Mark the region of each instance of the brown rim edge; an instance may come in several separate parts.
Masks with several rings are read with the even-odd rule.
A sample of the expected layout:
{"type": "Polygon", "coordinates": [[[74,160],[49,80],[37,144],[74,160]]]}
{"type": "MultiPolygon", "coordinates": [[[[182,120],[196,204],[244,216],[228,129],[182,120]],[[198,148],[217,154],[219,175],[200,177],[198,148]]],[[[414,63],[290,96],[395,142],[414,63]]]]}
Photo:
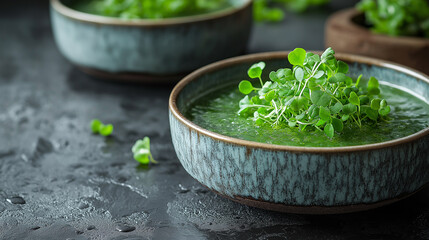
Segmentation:
{"type": "Polygon", "coordinates": [[[354,8],[348,8],[336,12],[328,18],[326,26],[342,26],[342,27],[346,26],[350,28],[349,30],[353,32],[359,32],[366,35],[370,36],[380,41],[398,42],[419,43],[429,43],[429,39],[421,37],[403,36],[390,36],[385,34],[381,34],[373,33],[371,30],[352,21],[353,18],[358,16],[363,13],[354,8]],[[342,20],[347,19],[347,22],[342,20]],[[341,19],[341,21],[337,20],[341,19]]]}
{"type": "Polygon", "coordinates": [[[279,212],[296,214],[317,215],[344,214],[365,211],[377,208],[397,202],[407,198],[415,194],[423,189],[429,185],[428,183],[424,185],[415,191],[410,193],[403,194],[397,197],[373,203],[363,204],[356,204],[336,206],[301,206],[289,205],[278,203],[274,203],[256,199],[237,196],[232,197],[225,195],[202,184],[205,187],[211,191],[227,199],[246,205],[267,210],[279,212]]]}
{"type": "MultiPolygon", "coordinates": [[[[205,74],[233,65],[241,63],[252,63],[258,61],[264,61],[274,59],[287,59],[289,51],[282,52],[272,52],[253,54],[228,59],[213,63],[195,71],[180,81],[174,88],[171,93],[169,100],[169,109],[175,118],[190,129],[207,136],[226,143],[247,147],[251,147],[261,149],[308,153],[338,153],[364,151],[372,150],[401,145],[421,138],[429,134],[429,127],[411,135],[401,138],[379,143],[342,147],[302,147],[270,144],[255,142],[231,137],[212,132],[201,127],[195,124],[181,114],[177,107],[176,100],[182,89],[190,82],[205,74]]],[[[337,59],[349,62],[357,62],[362,64],[378,66],[394,70],[414,77],[429,84],[429,76],[405,66],[382,60],[350,54],[342,53],[336,53],[337,59]]],[[[314,51],[314,53],[321,54],[321,52],[314,51]]]]}
{"type": "Polygon", "coordinates": [[[241,6],[237,7],[233,7],[211,13],[204,14],[186,17],[169,18],[160,20],[139,19],[133,20],[123,20],[118,18],[101,16],[82,12],[73,9],[66,6],[59,0],[50,0],[50,4],[55,10],[62,15],[72,19],[84,22],[91,23],[107,25],[132,26],[138,27],[139,26],[153,27],[156,26],[166,26],[190,23],[210,20],[220,18],[227,16],[232,15],[247,8],[252,5],[252,0],[243,0],[245,1],[241,6]]]}

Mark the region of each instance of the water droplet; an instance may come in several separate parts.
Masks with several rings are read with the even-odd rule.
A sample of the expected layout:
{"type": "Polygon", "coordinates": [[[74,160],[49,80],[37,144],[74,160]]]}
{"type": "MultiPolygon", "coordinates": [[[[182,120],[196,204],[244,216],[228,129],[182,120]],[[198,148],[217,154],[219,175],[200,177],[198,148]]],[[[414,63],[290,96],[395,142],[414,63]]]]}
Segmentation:
{"type": "Polygon", "coordinates": [[[21,154],[21,159],[25,162],[29,162],[29,159],[26,154],[21,154]]]}
{"type": "Polygon", "coordinates": [[[89,207],[89,204],[85,203],[80,203],[78,207],[80,209],[84,209],[89,207]]]}
{"type": "Polygon", "coordinates": [[[190,191],[189,189],[185,187],[181,184],[179,184],[179,189],[180,187],[179,193],[186,193],[190,191]]]}
{"type": "Polygon", "coordinates": [[[124,225],[126,224],[121,224],[117,226],[116,229],[117,231],[122,232],[131,232],[135,230],[136,228],[134,226],[124,225]]]}
{"type": "Polygon", "coordinates": [[[33,157],[36,158],[37,158],[47,153],[49,153],[53,151],[54,149],[54,147],[52,143],[48,140],[44,138],[38,138],[35,149],[33,153],[33,157]]]}
{"type": "Polygon", "coordinates": [[[14,204],[25,204],[26,202],[23,198],[18,196],[15,196],[13,197],[5,199],[7,200],[7,202],[14,204]]]}

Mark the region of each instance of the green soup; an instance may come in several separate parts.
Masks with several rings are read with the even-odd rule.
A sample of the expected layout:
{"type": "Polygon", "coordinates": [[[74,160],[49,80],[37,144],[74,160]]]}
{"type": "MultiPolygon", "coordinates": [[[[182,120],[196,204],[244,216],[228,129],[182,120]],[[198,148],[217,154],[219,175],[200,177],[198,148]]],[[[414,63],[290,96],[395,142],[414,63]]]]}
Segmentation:
{"type": "Polygon", "coordinates": [[[281,126],[273,127],[267,124],[262,126],[257,126],[252,119],[243,117],[236,114],[239,109],[238,103],[243,97],[235,85],[208,94],[195,101],[190,106],[184,115],[196,124],[210,131],[224,135],[250,141],[282,145],[316,147],[334,147],[360,145],[376,143],[387,141],[404,137],[413,134],[426,128],[429,126],[429,106],[427,103],[413,95],[396,88],[384,85],[380,85],[381,92],[380,97],[387,100],[392,110],[389,116],[391,118],[389,122],[378,122],[372,125],[365,125],[361,128],[350,124],[346,124],[342,133],[336,134],[332,139],[326,136],[324,132],[308,130],[301,131],[297,128],[290,128],[286,126],[281,126]]]}
{"type": "Polygon", "coordinates": [[[233,6],[229,0],[212,0],[208,1],[204,0],[177,0],[173,1],[153,0],[91,0],[87,1],[81,0],[75,2],[71,7],[76,10],[83,12],[92,14],[125,19],[159,19],[180,17],[197,15],[209,13],[226,9],[233,6]]]}

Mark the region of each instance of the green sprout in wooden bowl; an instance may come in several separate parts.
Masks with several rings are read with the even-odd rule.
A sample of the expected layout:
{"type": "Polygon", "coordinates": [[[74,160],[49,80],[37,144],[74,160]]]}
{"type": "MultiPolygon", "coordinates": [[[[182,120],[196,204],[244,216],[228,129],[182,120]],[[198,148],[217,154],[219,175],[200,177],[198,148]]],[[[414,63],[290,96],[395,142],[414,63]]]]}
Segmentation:
{"type": "Polygon", "coordinates": [[[366,22],[371,26],[372,31],[393,36],[412,36],[429,38],[429,1],[425,0],[363,0],[357,5],[357,9],[365,13],[366,22]]]}

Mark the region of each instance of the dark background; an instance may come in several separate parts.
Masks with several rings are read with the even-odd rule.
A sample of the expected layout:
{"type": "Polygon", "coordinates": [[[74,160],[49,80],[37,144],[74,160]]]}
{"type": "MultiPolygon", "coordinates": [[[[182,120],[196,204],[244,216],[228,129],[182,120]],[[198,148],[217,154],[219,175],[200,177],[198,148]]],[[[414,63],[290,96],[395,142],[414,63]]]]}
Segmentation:
{"type": "MultiPolygon", "coordinates": [[[[361,213],[325,216],[310,216],[276,213],[248,207],[224,199],[205,189],[188,175],[181,166],[175,154],[170,138],[167,102],[172,86],[136,85],[125,85],[95,80],[81,73],[60,55],[53,40],[50,25],[47,1],[1,1],[0,6],[0,239],[225,239],[429,239],[429,189],[427,188],[407,199],[389,206],[361,213]],[[149,168],[141,167],[132,158],[130,148],[135,141],[144,136],[151,137],[153,154],[160,164],[149,168]],[[115,125],[114,136],[106,138],[90,134],[88,123],[96,117],[115,125]],[[116,231],[127,226],[137,228],[127,233],[116,231]]],[[[298,47],[319,50],[324,48],[323,39],[324,23],[329,14],[344,6],[352,6],[354,1],[334,1],[332,5],[300,15],[289,13],[284,21],[278,24],[256,24],[248,49],[249,53],[267,51],[288,50],[298,47]]]]}

